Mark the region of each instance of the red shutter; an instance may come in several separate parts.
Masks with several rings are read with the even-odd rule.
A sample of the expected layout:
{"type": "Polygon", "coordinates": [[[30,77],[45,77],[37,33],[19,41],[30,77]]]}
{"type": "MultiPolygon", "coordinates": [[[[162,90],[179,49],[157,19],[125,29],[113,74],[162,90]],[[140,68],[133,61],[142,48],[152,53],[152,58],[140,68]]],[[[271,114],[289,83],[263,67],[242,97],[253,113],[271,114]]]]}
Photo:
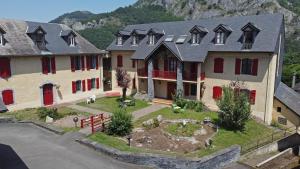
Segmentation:
{"type": "Polygon", "coordinates": [[[213,99],[219,99],[222,95],[222,88],[218,86],[214,86],[213,89],[213,99]]]}
{"type": "Polygon", "coordinates": [[[214,63],[214,73],[223,73],[223,71],[224,59],[222,58],[215,58],[214,63]]]}
{"type": "Polygon", "coordinates": [[[122,67],[123,65],[123,56],[122,55],[118,55],[117,58],[117,65],[118,67],[122,67]]]}
{"type": "Polygon", "coordinates": [[[85,65],[84,56],[81,56],[81,68],[83,72],[85,69],[85,65]]]}
{"type": "Polygon", "coordinates": [[[189,96],[190,91],[189,90],[189,84],[185,83],[184,86],[184,94],[185,96],[189,96]]]}
{"type": "Polygon", "coordinates": [[[168,71],[168,60],[166,59],[164,59],[164,71],[168,71]]]}
{"type": "Polygon", "coordinates": [[[82,90],[83,92],[87,90],[86,89],[85,80],[82,80],[82,90]]]}
{"type": "Polygon", "coordinates": [[[71,65],[71,71],[74,72],[75,72],[75,58],[71,56],[70,55],[71,65]]]}
{"type": "Polygon", "coordinates": [[[92,90],[91,89],[91,79],[87,79],[88,91],[92,90]]]}
{"type": "Polygon", "coordinates": [[[56,66],[55,57],[52,57],[51,60],[51,65],[52,73],[55,74],[56,74],[56,66]]]}
{"type": "Polygon", "coordinates": [[[90,57],[88,56],[86,56],[86,65],[88,72],[90,69],[90,57]]]}
{"type": "Polygon", "coordinates": [[[99,67],[99,57],[98,56],[94,56],[96,57],[96,68],[98,71],[99,67]]]}
{"type": "Polygon", "coordinates": [[[48,58],[44,57],[41,58],[42,64],[42,70],[43,74],[48,74],[48,58]]]}
{"type": "Polygon", "coordinates": [[[14,103],[13,95],[13,91],[11,90],[4,90],[3,92],[2,90],[2,95],[3,101],[5,105],[9,105],[14,103]]]}
{"type": "Polygon", "coordinates": [[[241,68],[241,59],[238,59],[237,57],[235,64],[235,74],[240,74],[241,68]]]}
{"type": "Polygon", "coordinates": [[[76,93],[76,82],[74,81],[72,81],[72,93],[76,93]]]}
{"type": "Polygon", "coordinates": [[[251,92],[250,90],[250,104],[254,105],[255,104],[256,96],[256,90],[252,90],[251,92]]]}
{"type": "Polygon", "coordinates": [[[100,78],[96,78],[96,86],[98,90],[100,87],[100,78]]]}
{"type": "Polygon", "coordinates": [[[253,59],[252,70],[252,75],[256,76],[258,71],[258,59],[253,59]]]}
{"type": "Polygon", "coordinates": [[[7,78],[11,76],[11,75],[10,59],[8,58],[0,58],[0,77],[5,78],[7,78]]]}

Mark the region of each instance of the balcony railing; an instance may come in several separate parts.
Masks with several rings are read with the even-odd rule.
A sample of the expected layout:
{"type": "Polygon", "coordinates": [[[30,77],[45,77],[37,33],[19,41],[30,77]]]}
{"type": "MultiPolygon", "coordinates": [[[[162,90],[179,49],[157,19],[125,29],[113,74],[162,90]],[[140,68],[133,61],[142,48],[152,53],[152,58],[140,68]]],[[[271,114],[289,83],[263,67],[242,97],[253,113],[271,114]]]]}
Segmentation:
{"type": "Polygon", "coordinates": [[[197,81],[197,73],[184,72],[183,75],[183,80],[192,81],[197,81]]]}
{"type": "Polygon", "coordinates": [[[145,68],[141,68],[143,69],[139,69],[137,70],[138,76],[145,77],[146,77],[148,76],[148,72],[146,72],[145,68]]]}
{"type": "Polygon", "coordinates": [[[177,76],[176,72],[168,71],[153,70],[153,78],[159,78],[172,79],[176,79],[177,77],[177,76]]]}

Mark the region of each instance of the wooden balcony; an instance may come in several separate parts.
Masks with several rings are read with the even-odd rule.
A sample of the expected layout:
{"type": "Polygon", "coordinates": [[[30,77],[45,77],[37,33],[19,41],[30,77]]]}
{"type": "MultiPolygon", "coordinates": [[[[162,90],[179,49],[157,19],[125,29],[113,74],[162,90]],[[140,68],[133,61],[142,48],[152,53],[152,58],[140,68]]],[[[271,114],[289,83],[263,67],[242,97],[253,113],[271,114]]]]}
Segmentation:
{"type": "Polygon", "coordinates": [[[170,79],[175,79],[177,78],[177,74],[176,72],[168,71],[153,70],[152,74],[153,76],[153,78],[157,78],[170,79]]]}

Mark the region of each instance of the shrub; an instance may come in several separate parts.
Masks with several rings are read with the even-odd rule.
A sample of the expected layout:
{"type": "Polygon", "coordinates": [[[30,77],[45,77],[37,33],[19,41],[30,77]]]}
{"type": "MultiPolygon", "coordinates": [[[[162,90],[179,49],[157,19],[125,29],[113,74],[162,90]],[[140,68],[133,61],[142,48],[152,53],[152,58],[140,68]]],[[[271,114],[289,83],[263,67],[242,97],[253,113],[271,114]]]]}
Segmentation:
{"type": "Polygon", "coordinates": [[[218,100],[217,104],[220,110],[219,117],[221,125],[222,125],[227,128],[232,129],[236,129],[240,130],[244,128],[245,124],[250,118],[250,113],[251,115],[249,100],[244,94],[235,95],[233,89],[229,87],[223,87],[223,96],[218,100]]]}
{"type": "Polygon", "coordinates": [[[107,133],[111,135],[124,136],[130,134],[133,128],[132,119],[132,115],[127,113],[126,111],[122,110],[117,110],[117,111],[113,113],[112,117],[107,129],[107,133]]]}
{"type": "Polygon", "coordinates": [[[203,110],[203,103],[202,102],[198,102],[195,108],[193,109],[197,112],[202,112],[203,110]]]}
{"type": "Polygon", "coordinates": [[[54,119],[55,120],[59,119],[63,117],[62,115],[58,113],[57,108],[52,108],[50,109],[43,107],[39,108],[37,110],[38,115],[40,119],[44,119],[48,116],[54,119]]]}

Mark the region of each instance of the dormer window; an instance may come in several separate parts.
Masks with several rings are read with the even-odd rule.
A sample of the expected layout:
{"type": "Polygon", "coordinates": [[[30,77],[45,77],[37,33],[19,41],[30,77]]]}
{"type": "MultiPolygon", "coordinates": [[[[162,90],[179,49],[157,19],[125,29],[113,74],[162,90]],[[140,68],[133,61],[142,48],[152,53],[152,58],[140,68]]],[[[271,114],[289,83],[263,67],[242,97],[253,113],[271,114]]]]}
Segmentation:
{"type": "Polygon", "coordinates": [[[243,42],[242,40],[243,45],[242,49],[251,49],[256,37],[260,30],[259,28],[258,28],[253,24],[249,22],[248,24],[244,26],[241,30],[244,32],[243,35],[243,42]]]}
{"type": "Polygon", "coordinates": [[[200,44],[201,40],[208,32],[208,30],[204,27],[197,25],[195,26],[190,30],[191,36],[191,44],[200,44]]]}
{"type": "Polygon", "coordinates": [[[150,34],[149,37],[149,45],[154,45],[155,43],[155,35],[154,34],[150,34]]]}
{"type": "Polygon", "coordinates": [[[232,31],[232,30],[229,26],[222,24],[218,25],[214,30],[215,34],[215,44],[225,44],[228,37],[232,31]]]}
{"type": "Polygon", "coordinates": [[[200,42],[200,34],[198,33],[194,33],[190,36],[192,36],[191,40],[192,38],[192,44],[199,44],[200,42]]]}
{"type": "Polygon", "coordinates": [[[117,39],[117,45],[121,45],[119,46],[123,45],[123,40],[122,36],[118,36],[117,39]]]}
{"type": "Polygon", "coordinates": [[[62,30],[61,32],[61,36],[70,47],[72,47],[76,46],[76,35],[77,37],[76,33],[71,30],[62,30]]]}
{"type": "Polygon", "coordinates": [[[0,34],[0,45],[3,46],[4,46],[4,36],[1,32],[0,34]]]}
{"type": "Polygon", "coordinates": [[[70,40],[70,46],[75,46],[76,44],[75,38],[76,37],[72,36],[68,39],[70,40]]]}
{"type": "Polygon", "coordinates": [[[132,37],[132,45],[137,45],[137,37],[138,36],[134,35],[132,37]]]}
{"type": "Polygon", "coordinates": [[[29,26],[27,32],[27,33],[31,38],[35,44],[40,50],[47,51],[46,46],[46,38],[45,40],[46,31],[44,31],[44,29],[40,26],[29,26]]]}

